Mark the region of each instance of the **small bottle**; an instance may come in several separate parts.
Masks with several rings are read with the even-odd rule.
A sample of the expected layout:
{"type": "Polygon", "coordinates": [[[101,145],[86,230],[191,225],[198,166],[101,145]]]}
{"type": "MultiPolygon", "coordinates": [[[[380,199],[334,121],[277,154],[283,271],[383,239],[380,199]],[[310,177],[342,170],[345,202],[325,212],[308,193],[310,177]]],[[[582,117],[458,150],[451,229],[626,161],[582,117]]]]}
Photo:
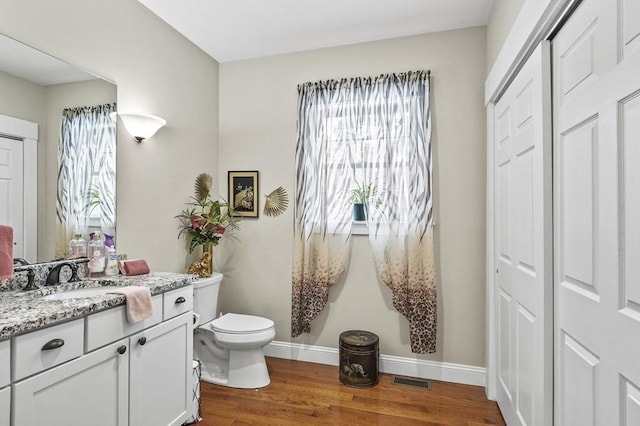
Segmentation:
{"type": "Polygon", "coordinates": [[[115,249],[114,237],[111,235],[105,233],[104,235],[105,237],[104,243],[106,247],[109,247],[115,249]]]}
{"type": "Polygon", "coordinates": [[[107,256],[105,274],[107,276],[114,276],[119,274],[119,270],[117,257],[115,249],[111,247],[107,247],[107,256]]]}
{"type": "Polygon", "coordinates": [[[69,242],[69,246],[68,259],[75,259],[85,257],[87,257],[87,244],[85,240],[80,232],[76,230],[74,233],[73,239],[69,242]]]}
{"type": "Polygon", "coordinates": [[[101,238],[101,232],[95,232],[92,237],[92,239],[87,245],[89,261],[89,277],[100,277],[105,275],[106,259],[106,253],[104,244],[101,238]]]}

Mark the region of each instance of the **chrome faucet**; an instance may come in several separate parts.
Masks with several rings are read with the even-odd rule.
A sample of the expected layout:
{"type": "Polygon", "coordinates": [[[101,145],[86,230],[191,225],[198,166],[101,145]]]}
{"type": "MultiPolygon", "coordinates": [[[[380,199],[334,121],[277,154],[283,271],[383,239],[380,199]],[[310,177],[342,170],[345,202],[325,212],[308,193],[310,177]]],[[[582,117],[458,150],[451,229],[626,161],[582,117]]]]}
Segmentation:
{"type": "Polygon", "coordinates": [[[50,269],[46,279],[45,285],[48,286],[56,285],[60,283],[60,272],[63,267],[68,266],[70,269],[72,274],[68,282],[76,282],[80,280],[77,273],[78,269],[78,265],[74,262],[64,262],[57,265],[50,269]]]}
{"type": "Polygon", "coordinates": [[[22,258],[14,258],[13,260],[13,264],[16,265],[20,265],[22,266],[31,264],[28,261],[22,258]]]}

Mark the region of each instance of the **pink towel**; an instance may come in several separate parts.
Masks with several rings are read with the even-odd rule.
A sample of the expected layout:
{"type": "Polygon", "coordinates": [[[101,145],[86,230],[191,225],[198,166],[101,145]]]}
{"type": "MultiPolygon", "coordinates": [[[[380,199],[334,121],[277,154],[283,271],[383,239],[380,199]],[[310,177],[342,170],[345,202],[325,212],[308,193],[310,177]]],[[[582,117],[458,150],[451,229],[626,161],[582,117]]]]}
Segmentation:
{"type": "Polygon", "coordinates": [[[120,270],[123,275],[138,275],[147,274],[151,272],[145,260],[129,260],[120,262],[120,270]]]}
{"type": "Polygon", "coordinates": [[[140,286],[127,286],[125,287],[114,287],[114,290],[107,293],[112,294],[120,294],[124,295],[126,299],[127,315],[128,321],[132,324],[148,318],[153,315],[153,311],[150,291],[148,287],[140,286]]]}
{"type": "Polygon", "coordinates": [[[0,279],[7,279],[13,277],[13,231],[12,227],[4,225],[0,225],[0,279]]]}

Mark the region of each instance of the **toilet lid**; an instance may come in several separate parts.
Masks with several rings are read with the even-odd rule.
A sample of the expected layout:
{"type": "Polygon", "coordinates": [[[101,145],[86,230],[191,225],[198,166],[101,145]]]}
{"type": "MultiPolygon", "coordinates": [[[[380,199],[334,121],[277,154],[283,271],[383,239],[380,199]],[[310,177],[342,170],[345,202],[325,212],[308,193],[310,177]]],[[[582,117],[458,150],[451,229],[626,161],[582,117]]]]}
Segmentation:
{"type": "Polygon", "coordinates": [[[273,321],[263,317],[240,314],[228,313],[212,321],[211,322],[211,328],[215,331],[227,333],[245,333],[261,331],[268,329],[274,326],[273,321]]]}

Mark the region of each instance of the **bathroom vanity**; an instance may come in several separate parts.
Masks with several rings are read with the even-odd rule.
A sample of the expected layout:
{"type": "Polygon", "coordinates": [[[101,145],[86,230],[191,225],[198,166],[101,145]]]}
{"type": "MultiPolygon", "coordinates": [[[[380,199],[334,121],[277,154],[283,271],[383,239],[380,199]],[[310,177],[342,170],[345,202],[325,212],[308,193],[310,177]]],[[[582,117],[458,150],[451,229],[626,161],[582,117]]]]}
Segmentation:
{"type": "Polygon", "coordinates": [[[187,419],[191,405],[191,390],[193,322],[193,294],[190,276],[183,274],[156,273],[138,277],[123,277],[96,284],[89,282],[88,286],[121,285],[146,285],[152,292],[153,316],[131,325],[127,320],[124,296],[104,293],[86,297],[71,294],[79,284],[64,284],[55,288],[25,292],[0,292],[0,426],[51,425],[180,425],[187,419]]]}

